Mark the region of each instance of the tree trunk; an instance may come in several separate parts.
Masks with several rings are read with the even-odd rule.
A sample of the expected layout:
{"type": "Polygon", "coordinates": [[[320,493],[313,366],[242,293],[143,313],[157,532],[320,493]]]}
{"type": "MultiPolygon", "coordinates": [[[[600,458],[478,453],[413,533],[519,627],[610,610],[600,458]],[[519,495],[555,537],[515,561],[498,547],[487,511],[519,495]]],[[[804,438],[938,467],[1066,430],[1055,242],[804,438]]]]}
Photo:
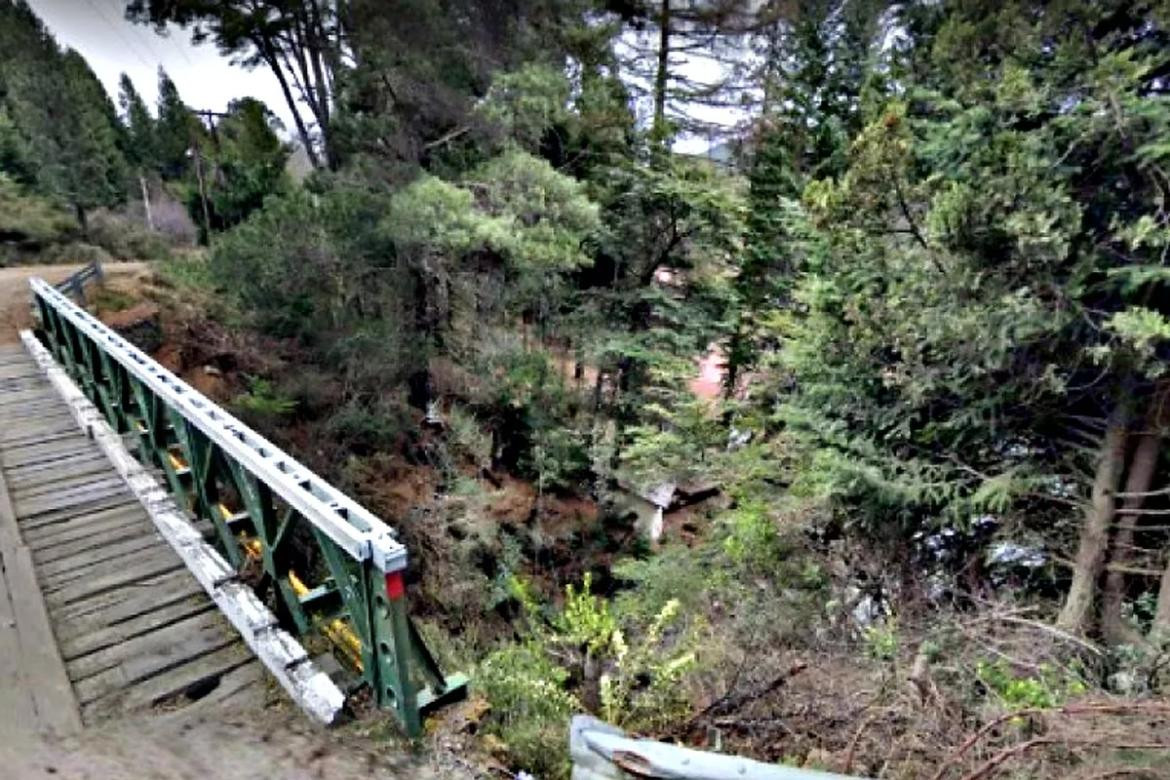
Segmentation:
{"type": "Polygon", "coordinates": [[[145,215],[146,225],[151,231],[155,230],[149,193],[149,189],[145,177],[140,170],[138,177],[142,193],[145,215]]]}
{"type": "Polygon", "coordinates": [[[88,228],[88,219],[85,207],[79,203],[74,203],[75,215],[79,224],[81,231],[83,237],[88,239],[89,235],[88,228]]]}
{"type": "Polygon", "coordinates": [[[1161,578],[1156,610],[1149,636],[1150,640],[1157,644],[1170,639],[1170,560],[1168,560],[1161,578]]]}
{"type": "Polygon", "coordinates": [[[654,113],[652,131],[653,138],[660,143],[664,143],[667,137],[666,118],[666,112],[669,66],[671,14],[670,0],[661,0],[659,20],[660,35],[657,56],[657,66],[654,89],[654,113]]]}
{"type": "Polygon", "coordinates": [[[290,110],[299,135],[311,165],[316,169],[321,169],[321,161],[312,143],[311,137],[297,106],[297,102],[293,95],[283,70],[273,51],[263,39],[253,39],[255,44],[261,52],[263,58],[277,79],[283,95],[290,110]]]}
{"type": "MultiPolygon", "coordinates": [[[[1124,510],[1138,510],[1144,501],[1141,494],[1150,490],[1160,451],[1161,435],[1157,432],[1148,432],[1139,435],[1130,463],[1124,489],[1125,495],[1112,544],[1111,563],[1125,565],[1130,561],[1137,515],[1129,514],[1124,510]]],[[[1122,609],[1124,600],[1126,578],[1124,572],[1112,569],[1106,573],[1102,604],[1102,632],[1106,640],[1112,644],[1135,644],[1141,641],[1139,633],[1123,619],[1122,609]]]]}
{"type": "Polygon", "coordinates": [[[1086,632],[1093,607],[1097,580],[1101,572],[1107,550],[1109,528],[1115,514],[1115,496],[1124,466],[1126,447],[1126,416],[1119,407],[1111,416],[1103,441],[1095,471],[1090,504],[1087,508],[1080,534],[1078,549],[1074,563],[1073,578],[1063,607],[1058,618],[1057,626],[1071,633],[1080,634],[1086,632]]]}

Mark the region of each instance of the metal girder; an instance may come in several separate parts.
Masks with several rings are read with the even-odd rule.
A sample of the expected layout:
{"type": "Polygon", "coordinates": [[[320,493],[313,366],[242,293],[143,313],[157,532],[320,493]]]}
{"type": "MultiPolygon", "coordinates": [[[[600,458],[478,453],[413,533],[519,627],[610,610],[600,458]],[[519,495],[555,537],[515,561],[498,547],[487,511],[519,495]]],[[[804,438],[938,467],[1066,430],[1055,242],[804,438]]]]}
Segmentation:
{"type": "MultiPolygon", "coordinates": [[[[35,295],[135,378],[149,388],[159,400],[179,413],[220,447],[228,457],[239,463],[300,512],[303,517],[356,560],[372,560],[375,567],[384,572],[405,569],[408,555],[390,527],[240,421],[223,410],[39,278],[32,278],[29,283],[35,295]]],[[[86,348],[79,343],[77,332],[65,335],[65,348],[70,356],[65,361],[71,373],[78,374],[78,357],[86,348]]],[[[80,375],[85,391],[93,380],[86,368],[80,375]]],[[[60,338],[58,330],[53,328],[54,336],[60,338]]]]}
{"type": "Polygon", "coordinates": [[[138,461],[161,470],[180,508],[210,523],[221,548],[237,571],[260,569],[258,588],[270,588],[284,618],[299,633],[315,629],[335,644],[371,689],[379,706],[392,710],[411,736],[419,734],[425,712],[466,695],[467,679],[461,675],[444,677],[407,613],[403,575],[408,555],[390,527],[74,304],[59,290],[34,277],[30,282],[45,341],[56,357],[117,432],[137,439],[138,461]],[[316,566],[324,565],[326,580],[310,586],[292,569],[294,557],[306,551],[292,549],[292,526],[303,522],[309,530],[299,538],[317,549],[316,566]]]}

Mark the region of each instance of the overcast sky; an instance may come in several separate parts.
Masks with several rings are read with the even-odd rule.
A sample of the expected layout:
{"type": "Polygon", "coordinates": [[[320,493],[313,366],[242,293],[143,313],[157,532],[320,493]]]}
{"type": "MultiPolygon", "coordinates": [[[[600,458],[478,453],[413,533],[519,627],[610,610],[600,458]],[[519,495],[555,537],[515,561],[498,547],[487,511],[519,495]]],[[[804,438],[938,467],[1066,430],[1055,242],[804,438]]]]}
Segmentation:
{"type": "Polygon", "coordinates": [[[188,31],[173,27],[167,36],[159,36],[151,27],[132,24],[124,19],[125,2],[121,0],[28,0],[30,5],[61,44],[75,49],[84,57],[116,103],[120,73],[127,73],[146,102],[153,108],[157,97],[157,69],[161,65],[175,83],[183,100],[196,109],[221,110],[234,98],[249,96],[262,100],[291,128],[290,116],[275,78],[267,68],[248,70],[233,65],[210,44],[192,45],[188,31]]]}

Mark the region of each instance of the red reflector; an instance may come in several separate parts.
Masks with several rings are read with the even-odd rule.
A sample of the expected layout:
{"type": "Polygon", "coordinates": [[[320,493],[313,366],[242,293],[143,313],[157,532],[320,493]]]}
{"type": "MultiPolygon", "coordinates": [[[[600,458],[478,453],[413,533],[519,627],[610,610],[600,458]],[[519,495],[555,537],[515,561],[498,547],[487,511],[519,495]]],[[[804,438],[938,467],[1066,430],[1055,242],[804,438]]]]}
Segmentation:
{"type": "Polygon", "coordinates": [[[401,571],[387,573],[385,577],[387,597],[391,600],[396,600],[401,599],[404,595],[404,585],[401,571]]]}

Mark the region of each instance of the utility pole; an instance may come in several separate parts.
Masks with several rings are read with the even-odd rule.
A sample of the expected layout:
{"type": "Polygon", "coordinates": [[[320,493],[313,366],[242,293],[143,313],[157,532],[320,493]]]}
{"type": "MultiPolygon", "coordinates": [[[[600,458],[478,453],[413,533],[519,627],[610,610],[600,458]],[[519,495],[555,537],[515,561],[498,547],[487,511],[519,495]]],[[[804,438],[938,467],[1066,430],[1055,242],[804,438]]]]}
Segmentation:
{"type": "MultiPolygon", "coordinates": [[[[194,158],[195,169],[199,190],[203,215],[204,232],[207,243],[210,247],[211,241],[210,214],[203,168],[199,134],[192,128],[191,152],[194,158]]],[[[205,121],[214,143],[218,146],[218,140],[215,119],[227,116],[226,114],[209,110],[199,110],[193,112],[200,120],[201,127],[205,121]]]]}

